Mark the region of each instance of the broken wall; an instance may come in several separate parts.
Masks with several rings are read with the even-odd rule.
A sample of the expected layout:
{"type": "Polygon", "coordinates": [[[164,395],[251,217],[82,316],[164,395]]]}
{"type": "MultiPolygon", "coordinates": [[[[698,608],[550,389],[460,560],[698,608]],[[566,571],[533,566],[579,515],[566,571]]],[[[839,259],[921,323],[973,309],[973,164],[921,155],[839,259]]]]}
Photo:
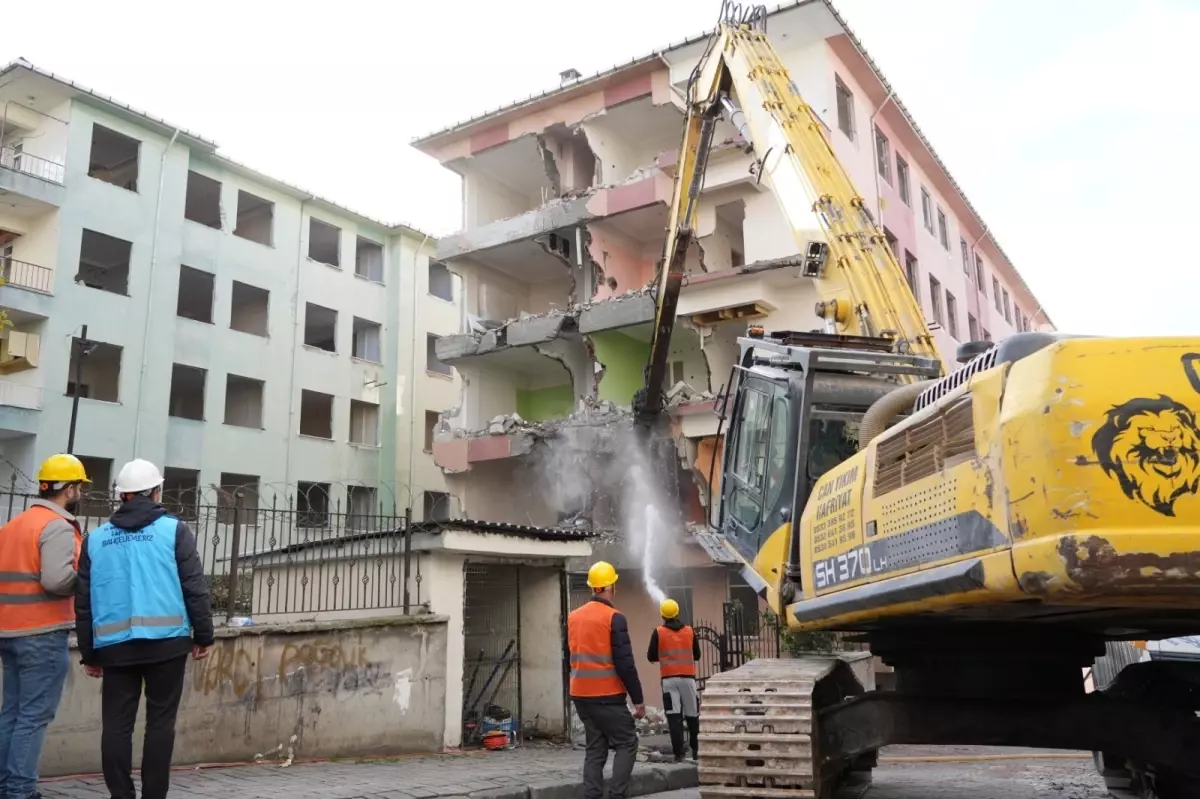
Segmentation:
{"type": "Polygon", "coordinates": [[[596,269],[596,285],[591,301],[603,301],[630,291],[640,289],[653,281],[656,271],[656,265],[662,254],[663,244],[660,236],[658,241],[642,242],[625,235],[603,222],[594,222],[587,227],[589,235],[588,253],[596,269]]]}
{"type": "Polygon", "coordinates": [[[644,371],[650,355],[650,344],[619,331],[604,331],[590,336],[596,362],[604,368],[598,384],[598,397],[623,407],[630,406],[635,393],[644,384],[644,371]]]}
{"type": "Polygon", "coordinates": [[[571,284],[571,274],[565,262],[560,277],[545,277],[537,282],[523,282],[497,269],[490,268],[471,258],[459,258],[454,261],[454,270],[462,276],[466,289],[467,312],[480,318],[499,322],[518,317],[522,314],[539,314],[565,307],[571,284]]]}
{"type": "Polygon", "coordinates": [[[450,490],[461,502],[463,517],[515,524],[538,526],[555,526],[560,516],[533,460],[508,458],[499,460],[475,463],[469,472],[459,475],[447,475],[447,484],[450,490]]]}
{"type": "MultiPolygon", "coordinates": [[[[670,369],[677,374],[669,375],[672,381],[676,379],[682,380],[697,394],[714,391],[717,385],[725,380],[720,375],[716,381],[710,376],[709,365],[701,346],[701,335],[709,335],[705,329],[696,330],[685,320],[677,320],[669,359],[670,369]]],[[[668,390],[674,386],[667,386],[668,390]]]]}
{"type": "Polygon", "coordinates": [[[538,195],[529,195],[516,191],[510,186],[482,172],[472,170],[463,172],[464,228],[469,229],[516,216],[539,207],[542,203],[542,197],[538,195]]]}
{"type": "Polygon", "coordinates": [[[518,390],[516,394],[516,411],[526,421],[542,421],[563,418],[571,414],[576,408],[576,398],[572,385],[564,384],[528,390],[518,390]]]}
{"type": "Polygon", "coordinates": [[[779,202],[774,195],[768,192],[762,192],[745,196],[745,213],[746,221],[744,225],[745,263],[751,263],[788,257],[798,253],[799,245],[791,228],[780,207],[779,202]]]}
{"type": "Polygon", "coordinates": [[[598,182],[602,185],[611,185],[623,182],[643,171],[654,168],[659,155],[665,151],[678,150],[682,136],[683,115],[673,104],[655,105],[652,98],[647,97],[610,108],[586,120],[580,126],[597,161],[598,182]]]}

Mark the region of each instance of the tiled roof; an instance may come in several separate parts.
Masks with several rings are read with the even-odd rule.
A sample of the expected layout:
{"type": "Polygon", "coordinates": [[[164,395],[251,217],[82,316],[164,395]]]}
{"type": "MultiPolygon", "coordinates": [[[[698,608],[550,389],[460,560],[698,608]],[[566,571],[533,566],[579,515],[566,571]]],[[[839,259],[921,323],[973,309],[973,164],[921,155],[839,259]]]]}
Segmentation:
{"type": "Polygon", "coordinates": [[[423,532],[439,533],[449,529],[460,529],[478,532],[498,533],[504,535],[550,541],[563,541],[586,540],[592,538],[596,535],[592,530],[523,525],[485,520],[461,519],[445,520],[447,521],[414,523],[414,529],[423,532]]]}
{"type": "MultiPolygon", "coordinates": [[[[437,535],[449,530],[460,530],[483,533],[494,533],[508,536],[545,541],[559,541],[563,542],[591,540],[596,534],[589,530],[522,525],[493,521],[465,519],[453,519],[442,521],[413,522],[413,532],[437,535]]],[[[295,553],[307,549],[328,546],[339,546],[349,543],[392,537],[403,539],[404,532],[402,526],[395,529],[356,533],[286,545],[278,548],[246,554],[250,556],[262,556],[295,553]]]]}

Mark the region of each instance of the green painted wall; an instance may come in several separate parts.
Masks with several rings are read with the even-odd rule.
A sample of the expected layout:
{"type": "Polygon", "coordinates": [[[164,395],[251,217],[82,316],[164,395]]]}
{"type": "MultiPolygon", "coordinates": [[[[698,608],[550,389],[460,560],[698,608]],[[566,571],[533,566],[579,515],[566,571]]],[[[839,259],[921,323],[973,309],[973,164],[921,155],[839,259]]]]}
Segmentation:
{"type": "Polygon", "coordinates": [[[535,390],[517,391],[517,412],[523,419],[531,421],[540,421],[568,416],[574,411],[575,403],[571,385],[566,384],[535,390]]]}
{"type": "Polygon", "coordinates": [[[596,358],[605,368],[599,387],[599,397],[621,406],[630,406],[635,392],[643,386],[644,372],[650,353],[650,343],[638,340],[618,331],[605,331],[591,336],[596,358]]]}

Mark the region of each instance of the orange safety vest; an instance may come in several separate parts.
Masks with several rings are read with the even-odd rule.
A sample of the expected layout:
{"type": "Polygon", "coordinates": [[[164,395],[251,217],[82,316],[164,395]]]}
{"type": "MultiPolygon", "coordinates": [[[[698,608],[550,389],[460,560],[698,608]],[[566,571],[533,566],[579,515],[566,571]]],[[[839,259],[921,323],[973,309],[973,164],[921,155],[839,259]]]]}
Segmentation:
{"type": "MultiPolygon", "coordinates": [[[[75,620],[73,598],[53,595],[45,592],[40,582],[41,572],[40,536],[48,523],[57,519],[66,519],[53,510],[36,504],[15,517],[0,529],[0,630],[11,633],[55,628],[70,624],[75,620]]],[[[77,567],[81,541],[81,536],[77,522],[71,522],[76,535],[75,562],[77,567]]]]}
{"type": "Polygon", "coordinates": [[[695,678],[696,672],[694,654],[694,630],[686,625],[677,630],[664,626],[657,627],[659,665],[661,678],[682,676],[695,678]]]}
{"type": "Polygon", "coordinates": [[[581,698],[594,698],[621,695],[626,693],[624,684],[616,673],[612,649],[612,620],[618,611],[604,601],[590,600],[568,615],[568,643],[571,669],[570,686],[570,696],[581,698]]]}

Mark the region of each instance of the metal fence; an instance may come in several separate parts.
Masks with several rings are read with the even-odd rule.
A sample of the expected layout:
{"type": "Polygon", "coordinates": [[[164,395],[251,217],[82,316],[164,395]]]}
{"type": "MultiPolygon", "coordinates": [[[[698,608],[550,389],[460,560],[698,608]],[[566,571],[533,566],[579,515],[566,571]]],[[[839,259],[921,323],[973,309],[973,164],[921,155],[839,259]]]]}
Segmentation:
{"type": "MultiPolygon", "coordinates": [[[[421,570],[424,558],[412,551],[412,535],[437,526],[437,522],[412,522],[412,508],[386,507],[381,503],[328,501],[328,497],[301,496],[297,502],[274,499],[267,505],[253,492],[234,489],[214,504],[198,504],[195,492],[164,492],[162,504],[191,527],[210,583],[215,616],[297,620],[330,613],[357,612],[366,617],[371,611],[400,609],[404,613],[429,611],[421,570]]],[[[75,513],[85,534],[105,522],[120,504],[114,497],[101,491],[87,494],[75,513]]],[[[0,520],[6,520],[26,509],[37,495],[0,491],[0,520]]]]}
{"type": "Polygon", "coordinates": [[[60,185],[64,183],[65,168],[63,164],[25,152],[19,147],[1,146],[0,151],[0,166],[53,183],[60,185]]]}
{"type": "Polygon", "coordinates": [[[697,677],[700,689],[704,688],[707,679],[716,673],[733,669],[757,658],[776,658],[799,654],[844,651],[866,651],[866,645],[852,641],[853,635],[833,632],[790,633],[779,616],[770,610],[760,611],[755,608],[745,608],[739,600],[731,600],[723,604],[722,620],[717,623],[697,619],[692,625],[700,644],[701,658],[697,666],[697,677]]]}
{"type": "Polygon", "coordinates": [[[779,618],[771,611],[760,612],[755,608],[745,609],[740,601],[734,600],[723,603],[722,618],[719,622],[694,619],[693,629],[700,643],[701,658],[697,666],[697,678],[700,690],[704,689],[707,679],[716,673],[736,668],[751,660],[762,657],[777,658],[783,653],[784,633],[779,618]]]}
{"type": "Polygon", "coordinates": [[[509,734],[512,741],[518,738],[519,720],[523,718],[521,679],[521,567],[508,564],[468,563],[464,572],[463,629],[464,639],[464,684],[462,718],[462,741],[465,746],[479,744],[487,733],[497,731],[509,734]]]}

